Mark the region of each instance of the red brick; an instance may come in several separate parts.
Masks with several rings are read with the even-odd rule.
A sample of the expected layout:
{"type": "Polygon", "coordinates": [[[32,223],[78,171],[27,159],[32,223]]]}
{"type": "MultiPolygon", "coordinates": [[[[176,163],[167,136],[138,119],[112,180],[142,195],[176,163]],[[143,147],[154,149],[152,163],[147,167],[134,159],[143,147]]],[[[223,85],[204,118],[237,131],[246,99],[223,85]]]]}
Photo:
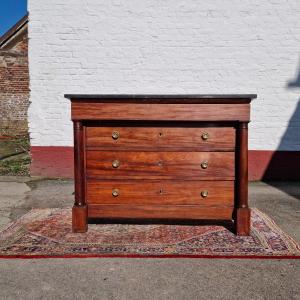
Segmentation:
{"type": "Polygon", "coordinates": [[[7,135],[12,136],[27,135],[28,133],[27,112],[29,104],[29,81],[28,58],[28,33],[26,28],[14,41],[0,49],[0,136],[7,135]]]}

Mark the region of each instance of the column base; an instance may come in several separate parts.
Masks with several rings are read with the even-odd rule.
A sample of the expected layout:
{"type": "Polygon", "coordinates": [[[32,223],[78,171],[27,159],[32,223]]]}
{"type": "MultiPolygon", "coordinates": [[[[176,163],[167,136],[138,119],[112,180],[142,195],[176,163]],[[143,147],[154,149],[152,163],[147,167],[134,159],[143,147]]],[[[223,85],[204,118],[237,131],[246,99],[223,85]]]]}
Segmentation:
{"type": "Polygon", "coordinates": [[[237,208],[235,214],[234,222],[235,224],[235,230],[237,235],[240,236],[249,236],[250,234],[250,226],[251,210],[248,208],[237,208]]]}
{"type": "Polygon", "coordinates": [[[74,205],[72,209],[72,231],[75,233],[83,233],[87,232],[88,228],[87,217],[87,207],[86,205],[82,206],[78,206],[74,205]]]}

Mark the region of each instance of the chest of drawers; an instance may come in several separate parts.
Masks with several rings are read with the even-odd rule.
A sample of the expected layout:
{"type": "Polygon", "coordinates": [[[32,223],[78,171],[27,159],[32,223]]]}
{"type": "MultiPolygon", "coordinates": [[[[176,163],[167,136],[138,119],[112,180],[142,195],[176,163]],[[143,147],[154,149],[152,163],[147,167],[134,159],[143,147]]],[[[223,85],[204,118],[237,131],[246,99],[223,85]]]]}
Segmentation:
{"type": "Polygon", "coordinates": [[[188,219],[233,220],[237,235],[248,235],[250,228],[250,210],[248,206],[248,123],[250,119],[250,102],[257,95],[65,95],[71,102],[71,110],[74,127],[75,201],[72,212],[73,232],[87,232],[89,218],[130,219],[188,219]]]}

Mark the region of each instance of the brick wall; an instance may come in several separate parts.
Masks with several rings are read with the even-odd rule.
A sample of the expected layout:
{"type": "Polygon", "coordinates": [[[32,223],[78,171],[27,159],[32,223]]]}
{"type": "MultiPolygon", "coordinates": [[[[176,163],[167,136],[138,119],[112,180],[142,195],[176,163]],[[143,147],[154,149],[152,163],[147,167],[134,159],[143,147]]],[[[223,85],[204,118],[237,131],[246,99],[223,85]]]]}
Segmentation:
{"type": "Polygon", "coordinates": [[[29,104],[29,82],[28,59],[28,36],[27,29],[25,29],[16,35],[13,41],[3,48],[0,49],[0,135],[7,135],[12,136],[27,135],[28,131],[27,112],[29,104]]]}
{"type": "Polygon", "coordinates": [[[30,21],[29,26],[30,45],[29,50],[31,94],[31,103],[29,111],[29,120],[32,146],[72,146],[72,125],[70,121],[70,105],[68,100],[63,97],[64,93],[167,93],[258,93],[258,99],[253,101],[249,137],[250,150],[300,150],[300,110],[296,108],[299,101],[299,86],[289,84],[295,81],[299,73],[300,25],[300,0],[279,1],[275,0],[236,0],[230,1],[220,0],[204,1],[138,0],[128,1],[122,0],[106,1],[90,0],[82,1],[64,0],[42,1],[29,0],[30,21]]]}

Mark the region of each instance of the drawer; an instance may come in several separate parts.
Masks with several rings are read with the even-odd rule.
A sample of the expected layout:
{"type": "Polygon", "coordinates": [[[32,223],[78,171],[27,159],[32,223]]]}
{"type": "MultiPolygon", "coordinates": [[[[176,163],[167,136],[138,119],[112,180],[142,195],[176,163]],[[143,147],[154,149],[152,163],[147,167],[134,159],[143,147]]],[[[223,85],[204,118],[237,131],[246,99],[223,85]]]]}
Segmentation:
{"type": "Polygon", "coordinates": [[[235,129],[232,127],[186,127],[182,128],[174,127],[86,127],[86,144],[88,149],[119,150],[129,150],[133,151],[136,150],[153,151],[153,149],[172,151],[176,150],[185,151],[215,151],[219,150],[226,151],[234,151],[235,145],[235,129]]]}
{"type": "Polygon", "coordinates": [[[209,180],[233,180],[235,167],[234,165],[235,157],[235,152],[130,152],[86,151],[86,173],[88,178],[112,179],[124,179],[128,178],[135,179],[163,179],[196,180],[200,179],[209,180]]]}
{"type": "Polygon", "coordinates": [[[234,192],[234,181],[189,181],[185,182],[181,181],[143,181],[139,180],[133,181],[109,181],[87,180],[87,200],[88,204],[131,204],[140,205],[144,204],[167,205],[197,205],[205,207],[224,206],[233,206],[234,192]]]}

